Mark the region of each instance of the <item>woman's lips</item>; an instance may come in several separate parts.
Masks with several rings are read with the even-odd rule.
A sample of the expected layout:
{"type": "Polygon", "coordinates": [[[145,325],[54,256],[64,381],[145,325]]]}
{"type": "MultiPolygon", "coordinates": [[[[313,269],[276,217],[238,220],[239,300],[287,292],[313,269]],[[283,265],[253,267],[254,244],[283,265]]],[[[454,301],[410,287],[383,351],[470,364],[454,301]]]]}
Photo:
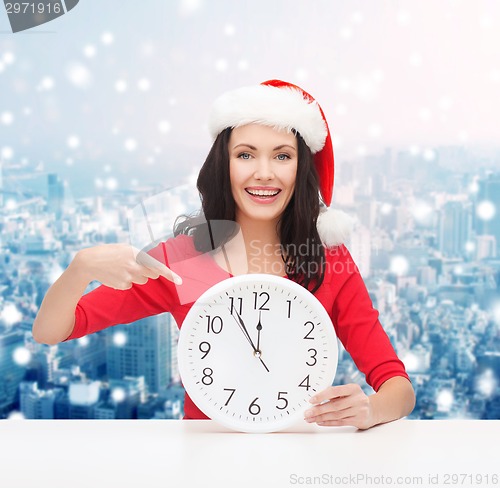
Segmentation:
{"type": "Polygon", "coordinates": [[[260,187],[252,187],[250,188],[246,188],[245,190],[250,199],[255,202],[261,204],[270,204],[277,200],[282,190],[278,188],[260,187]],[[258,195],[259,191],[261,193],[273,193],[277,192],[275,195],[271,194],[264,194],[258,195]]]}

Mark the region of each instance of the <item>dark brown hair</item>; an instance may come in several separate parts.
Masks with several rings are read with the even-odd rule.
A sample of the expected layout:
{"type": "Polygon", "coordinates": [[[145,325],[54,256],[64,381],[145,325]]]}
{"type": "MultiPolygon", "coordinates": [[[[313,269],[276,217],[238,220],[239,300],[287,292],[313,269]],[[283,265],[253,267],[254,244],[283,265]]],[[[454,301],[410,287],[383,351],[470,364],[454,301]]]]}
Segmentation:
{"type": "MultiPolygon", "coordinates": [[[[313,292],[317,290],[324,279],[325,265],[325,253],[316,226],[320,208],[318,178],[311,151],[298,132],[295,132],[298,149],[298,164],[294,192],[279,222],[277,231],[280,238],[282,258],[285,264],[287,276],[313,292]]],[[[229,168],[229,157],[228,144],[232,129],[228,128],[221,132],[216,139],[198,176],[197,185],[202,200],[202,213],[196,216],[186,217],[181,221],[176,222],[174,234],[193,234],[195,248],[201,252],[206,252],[227,242],[235,233],[237,226],[228,226],[224,231],[214,232],[206,222],[217,221],[235,222],[236,205],[232,195],[229,168]],[[206,248],[209,242],[210,248],[206,248]]]]}

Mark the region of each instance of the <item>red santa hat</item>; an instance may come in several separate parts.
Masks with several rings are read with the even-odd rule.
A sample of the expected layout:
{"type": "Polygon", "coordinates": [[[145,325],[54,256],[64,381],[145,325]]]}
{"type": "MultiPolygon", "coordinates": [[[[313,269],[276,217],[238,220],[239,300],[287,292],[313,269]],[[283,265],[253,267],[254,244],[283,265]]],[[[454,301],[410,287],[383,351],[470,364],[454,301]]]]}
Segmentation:
{"type": "MultiPolygon", "coordinates": [[[[257,85],[247,86],[225,93],[215,100],[209,118],[208,124],[211,135],[215,139],[220,132],[229,127],[234,128],[248,124],[255,123],[282,129],[298,131],[312,152],[319,179],[320,194],[326,206],[330,206],[332,198],[334,179],[334,158],[332,141],[328,125],[322,109],[312,96],[296,85],[279,80],[269,80],[257,85]]],[[[329,246],[337,245],[350,234],[350,219],[342,212],[335,210],[321,213],[318,222],[318,230],[324,243],[329,246]]]]}

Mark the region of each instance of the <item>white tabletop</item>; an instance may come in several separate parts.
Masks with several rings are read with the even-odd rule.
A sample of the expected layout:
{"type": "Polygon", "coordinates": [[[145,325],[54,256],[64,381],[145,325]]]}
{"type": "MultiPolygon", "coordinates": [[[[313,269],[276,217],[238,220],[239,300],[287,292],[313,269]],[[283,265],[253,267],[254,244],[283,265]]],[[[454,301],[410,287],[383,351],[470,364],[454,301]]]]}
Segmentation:
{"type": "Polygon", "coordinates": [[[97,421],[87,420],[67,421],[18,421],[0,421],[0,486],[8,488],[45,486],[54,488],[123,487],[160,488],[174,487],[246,487],[335,486],[500,486],[500,466],[497,442],[500,437],[500,421],[461,420],[451,421],[422,421],[402,420],[361,431],[348,427],[320,427],[301,423],[280,433],[264,434],[247,434],[233,432],[210,421],[197,420],[97,421]]]}

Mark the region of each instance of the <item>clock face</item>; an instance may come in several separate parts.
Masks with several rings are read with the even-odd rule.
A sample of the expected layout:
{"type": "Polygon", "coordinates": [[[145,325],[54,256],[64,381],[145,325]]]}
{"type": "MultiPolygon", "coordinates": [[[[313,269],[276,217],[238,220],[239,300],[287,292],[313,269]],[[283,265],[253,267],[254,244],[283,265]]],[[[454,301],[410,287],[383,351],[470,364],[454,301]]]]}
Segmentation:
{"type": "Polygon", "coordinates": [[[293,281],[272,275],[252,274],[227,279],[212,287],[199,298],[186,316],[180,332],[178,347],[179,369],[184,387],[196,405],[211,419],[233,429],[246,432],[268,432],[280,430],[303,418],[304,411],[312,405],[307,401],[316,393],[332,384],[336,371],[338,356],[336,336],[332,322],[321,303],[307,290],[293,281]]]}

